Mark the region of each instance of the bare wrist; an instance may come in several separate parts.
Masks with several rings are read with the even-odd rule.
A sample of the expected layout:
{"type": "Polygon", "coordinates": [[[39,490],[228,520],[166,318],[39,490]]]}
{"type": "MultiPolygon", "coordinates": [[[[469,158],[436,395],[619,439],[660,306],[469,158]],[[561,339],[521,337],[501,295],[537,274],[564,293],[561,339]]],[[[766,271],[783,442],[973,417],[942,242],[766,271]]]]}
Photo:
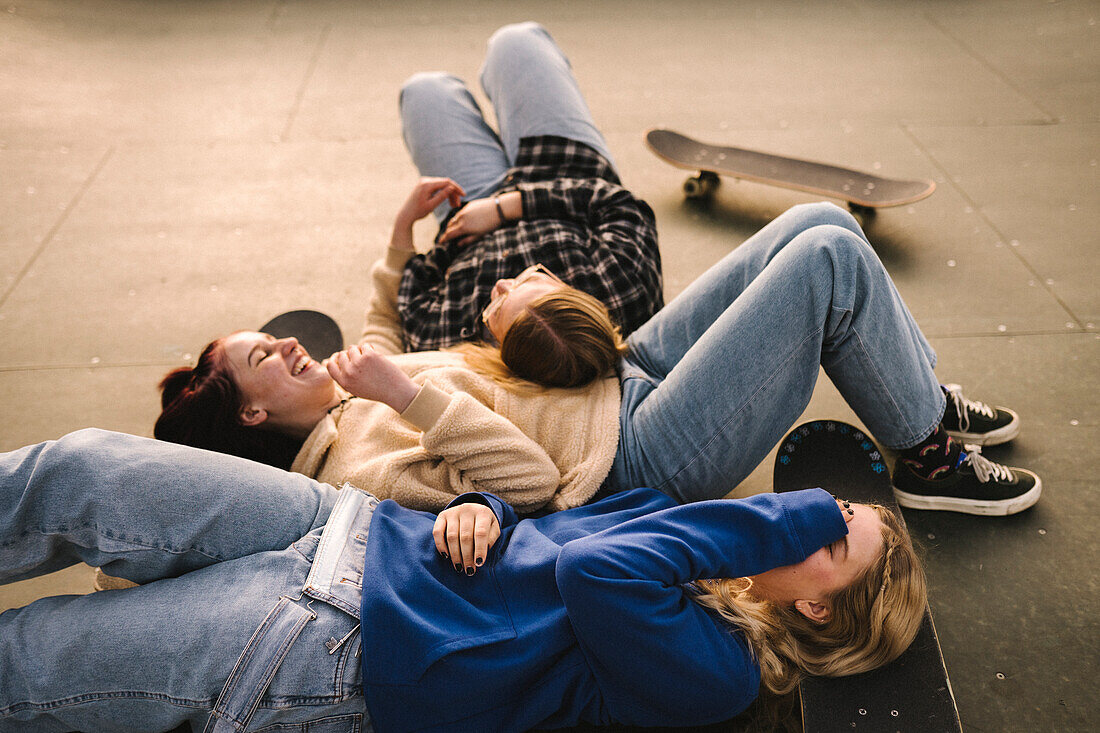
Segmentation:
{"type": "Polygon", "coordinates": [[[517,220],[523,218],[522,203],[522,197],[519,191],[511,191],[496,197],[498,209],[504,220],[517,220]]]}
{"type": "Polygon", "coordinates": [[[390,247],[397,249],[410,250],[414,250],[413,235],[413,227],[411,223],[405,224],[399,222],[395,222],[390,241],[390,247]]]}
{"type": "Polygon", "coordinates": [[[395,392],[386,403],[399,414],[404,413],[420,391],[420,387],[410,379],[406,379],[405,381],[399,384],[395,392]]]}

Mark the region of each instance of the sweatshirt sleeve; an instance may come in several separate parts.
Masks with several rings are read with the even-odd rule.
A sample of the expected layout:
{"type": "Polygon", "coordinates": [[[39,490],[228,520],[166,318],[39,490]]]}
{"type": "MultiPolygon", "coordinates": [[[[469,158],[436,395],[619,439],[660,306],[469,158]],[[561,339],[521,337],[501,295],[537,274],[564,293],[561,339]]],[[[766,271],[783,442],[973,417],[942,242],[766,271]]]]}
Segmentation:
{"type": "Polygon", "coordinates": [[[420,442],[424,452],[404,455],[404,460],[395,459],[390,465],[394,473],[385,477],[391,497],[399,500],[403,497],[436,497],[427,503],[410,499],[403,502],[411,506],[439,510],[454,496],[470,491],[490,491],[521,511],[533,511],[550,501],[560,485],[561,475],[556,465],[543,448],[532,440],[510,421],[464,392],[449,394],[433,386],[430,381],[424,384],[415,399],[401,416],[409,424],[422,431],[420,442]]]}
{"type": "Polygon", "coordinates": [[[666,509],[565,544],[555,567],[557,584],[579,642],[600,685],[612,719],[627,724],[672,725],[691,721],[702,724],[728,719],[743,710],[757,694],[760,674],[745,640],[714,614],[692,601],[685,585],[699,579],[740,577],[799,562],[822,547],[844,536],[848,530],[834,499],[820,488],[797,492],[759,495],[747,499],[707,501],[666,509]]]}
{"type": "Polygon", "coordinates": [[[374,264],[371,269],[372,289],[368,304],[363,332],[359,340],[360,345],[369,345],[379,352],[385,354],[399,354],[405,352],[404,333],[397,305],[397,295],[406,262],[416,253],[410,250],[402,250],[389,247],[385,256],[374,264]]]}

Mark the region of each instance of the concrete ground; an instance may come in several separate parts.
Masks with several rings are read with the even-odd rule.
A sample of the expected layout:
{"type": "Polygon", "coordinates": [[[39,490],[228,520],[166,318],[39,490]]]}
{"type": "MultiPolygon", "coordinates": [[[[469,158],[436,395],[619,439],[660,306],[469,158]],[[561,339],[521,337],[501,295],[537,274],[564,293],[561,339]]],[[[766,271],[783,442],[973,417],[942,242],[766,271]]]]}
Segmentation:
{"type": "MultiPolygon", "coordinates": [[[[207,340],[297,307],[325,310],[354,336],[366,301],[366,267],[384,250],[391,218],[416,177],[401,142],[395,99],[402,80],[417,70],[446,69],[475,83],[485,40],[502,23],[534,19],[546,25],[569,55],[626,183],[657,211],[669,298],[781,210],[815,197],[728,180],[710,205],[685,202],[679,191],[684,174],[656,159],[641,142],[646,128],[665,125],[710,140],[821,160],[897,177],[932,177],[939,189],[925,202],[880,212],[868,234],[940,357],[940,380],[964,383],[971,395],[1018,410],[1025,426],[1015,443],[986,451],[993,459],[1034,469],[1044,480],[1043,500],[1021,515],[1001,519],[907,511],[909,527],[926,548],[934,614],[964,726],[973,731],[1087,731],[1100,726],[1095,690],[1098,656],[1097,496],[1100,341],[1100,273],[1097,256],[1100,107],[1100,2],[876,2],[872,0],[561,3],[418,0],[358,4],[330,1],[202,2],[5,0],[0,12],[0,449],[10,449],[89,425],[149,435],[158,409],[157,379],[171,367],[190,363],[207,340]]],[[[90,590],[90,570],[79,566],[50,577],[0,588],[0,608],[21,606],[39,595],[90,590]]],[[[806,417],[855,418],[824,378],[806,417]]],[[[736,493],[768,490],[769,460],[736,493]]]]}

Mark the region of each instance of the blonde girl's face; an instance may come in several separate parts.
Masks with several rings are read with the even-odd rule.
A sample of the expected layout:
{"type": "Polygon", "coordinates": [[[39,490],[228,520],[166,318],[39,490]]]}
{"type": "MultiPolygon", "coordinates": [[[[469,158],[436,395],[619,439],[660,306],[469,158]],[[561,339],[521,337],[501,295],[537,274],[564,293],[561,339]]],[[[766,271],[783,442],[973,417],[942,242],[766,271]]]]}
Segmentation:
{"type": "Polygon", "coordinates": [[[517,277],[498,280],[491,291],[490,303],[483,312],[482,317],[483,321],[498,343],[502,342],[504,336],[515,320],[531,303],[545,295],[555,292],[567,287],[562,281],[539,264],[522,271],[517,277]]]}
{"type": "Polygon", "coordinates": [[[807,609],[812,609],[811,603],[821,605],[838,592],[851,584],[876,561],[883,548],[883,525],[878,513],[873,507],[854,503],[850,505],[852,513],[842,509],[849,533],[839,540],[818,550],[799,563],[770,570],[753,577],[753,592],[779,602],[794,602],[796,609],[806,612],[799,602],[804,602],[807,609]]]}

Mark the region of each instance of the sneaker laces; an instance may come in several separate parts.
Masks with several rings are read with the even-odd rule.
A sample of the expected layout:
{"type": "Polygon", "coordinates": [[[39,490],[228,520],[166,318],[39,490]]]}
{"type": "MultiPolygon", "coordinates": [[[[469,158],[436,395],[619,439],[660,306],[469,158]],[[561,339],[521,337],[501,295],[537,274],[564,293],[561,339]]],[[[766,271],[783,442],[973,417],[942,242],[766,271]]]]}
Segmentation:
{"type": "Polygon", "coordinates": [[[971,412],[983,415],[990,419],[995,418],[996,414],[993,408],[982,402],[968,399],[962,395],[961,386],[957,384],[948,384],[943,387],[950,396],[956,413],[959,418],[959,431],[966,432],[969,428],[969,416],[971,412]]]}
{"type": "Polygon", "coordinates": [[[979,445],[964,445],[965,456],[960,465],[968,465],[973,469],[980,483],[988,483],[991,479],[997,482],[1010,482],[1015,479],[1011,469],[1004,465],[993,462],[982,455],[979,445]]]}

